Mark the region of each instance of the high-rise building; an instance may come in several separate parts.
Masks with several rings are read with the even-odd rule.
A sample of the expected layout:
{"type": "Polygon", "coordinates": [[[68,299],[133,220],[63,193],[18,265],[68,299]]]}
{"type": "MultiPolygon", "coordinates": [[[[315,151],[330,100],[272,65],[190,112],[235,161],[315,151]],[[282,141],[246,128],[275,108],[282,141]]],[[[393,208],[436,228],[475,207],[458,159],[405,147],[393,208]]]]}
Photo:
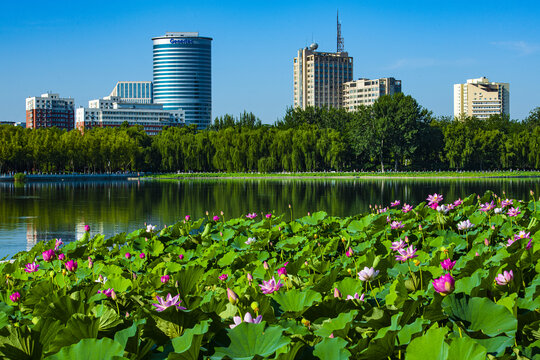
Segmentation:
{"type": "Polygon", "coordinates": [[[195,124],[200,128],[206,128],[211,122],[212,101],[211,92],[211,44],[212,38],[199,36],[198,32],[168,32],[163,36],[153,38],[153,94],[154,102],[163,105],[164,110],[174,110],[183,109],[185,113],[185,119],[186,125],[195,124]]]}
{"type": "Polygon", "coordinates": [[[350,81],[343,84],[343,107],[350,112],[355,111],[360,105],[372,105],[376,99],[384,95],[390,95],[402,92],[401,87],[401,80],[397,80],[392,77],[387,78],[369,79],[362,78],[357,80],[350,81]]]}
{"type": "Polygon", "coordinates": [[[135,103],[148,104],[153,102],[152,99],[153,95],[152,82],[150,81],[119,81],[115,86],[109,96],[114,97],[120,97],[122,102],[135,103]]]}
{"type": "Polygon", "coordinates": [[[63,129],[72,130],[75,124],[74,117],[74,100],[71,98],[60,98],[59,94],[51,93],[41,94],[41,97],[30,97],[26,98],[26,128],[40,128],[57,127],[63,129]]]}
{"type": "Polygon", "coordinates": [[[509,83],[501,83],[491,82],[485,77],[474,79],[468,79],[466,84],[454,84],[454,117],[458,118],[464,116],[475,117],[481,119],[486,119],[493,115],[509,115],[509,83]]]}
{"type": "Polygon", "coordinates": [[[330,107],[339,108],[343,106],[342,84],[353,79],[353,58],[348,56],[348,52],[319,52],[315,51],[318,46],[315,42],[308,48],[298,50],[298,55],[294,59],[294,106],[304,109],[309,106],[320,107],[330,107]]]}
{"type": "Polygon", "coordinates": [[[131,103],[123,101],[120,97],[109,96],[102,99],[93,100],[89,101],[89,107],[85,108],[81,107],[76,109],[76,127],[81,131],[95,127],[120,127],[125,121],[130,125],[142,125],[148,135],[155,135],[162,131],[165,126],[182,126],[184,123],[184,113],[182,109],[174,110],[164,110],[162,104],[153,104],[131,103]]]}

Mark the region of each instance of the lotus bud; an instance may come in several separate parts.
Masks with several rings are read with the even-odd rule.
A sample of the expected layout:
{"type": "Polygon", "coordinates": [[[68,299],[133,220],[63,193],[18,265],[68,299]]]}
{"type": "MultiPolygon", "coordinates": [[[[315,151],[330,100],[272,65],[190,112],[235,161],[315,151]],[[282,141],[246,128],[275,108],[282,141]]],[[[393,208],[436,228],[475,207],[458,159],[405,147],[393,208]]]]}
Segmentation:
{"type": "Polygon", "coordinates": [[[269,266],[267,262],[265,261],[264,260],[263,265],[264,269],[267,270],[269,269],[269,266]]]}
{"type": "Polygon", "coordinates": [[[185,218],[185,220],[186,222],[190,220],[190,215],[186,215],[185,218]]]}
{"type": "Polygon", "coordinates": [[[289,209],[291,209],[291,204],[288,205],[289,209]]]}
{"type": "Polygon", "coordinates": [[[162,278],[160,279],[162,283],[166,283],[170,280],[170,276],[168,275],[164,275],[160,277],[162,278]]]}
{"type": "Polygon", "coordinates": [[[139,259],[144,259],[146,257],[145,254],[146,253],[140,253],[139,257],[141,258],[139,259]]]}
{"type": "Polygon", "coordinates": [[[125,255],[126,258],[129,259],[131,258],[131,255],[128,251],[125,255]]]}
{"type": "Polygon", "coordinates": [[[422,225],[419,225],[419,231],[422,231],[423,227],[422,229],[422,225]]]}
{"type": "Polygon", "coordinates": [[[479,256],[479,253],[477,252],[476,251],[475,256],[479,256]]]}
{"type": "Polygon", "coordinates": [[[252,302],[251,305],[252,310],[256,312],[257,314],[259,311],[259,306],[258,302],[252,302]]]}
{"type": "Polygon", "coordinates": [[[89,225],[85,225],[84,227],[84,231],[87,232],[91,231],[90,230],[90,226],[89,225]]]}
{"type": "Polygon", "coordinates": [[[88,268],[91,269],[92,269],[93,265],[93,262],[91,257],[88,257],[88,268]]]}
{"type": "Polygon", "coordinates": [[[184,259],[184,255],[183,254],[179,254],[179,259],[182,260],[184,259]]]}
{"type": "Polygon", "coordinates": [[[304,264],[306,266],[308,266],[308,261],[305,261],[304,264]]]}
{"type": "Polygon", "coordinates": [[[209,214],[208,210],[207,212],[206,210],[206,216],[210,215],[209,214]]]}
{"type": "Polygon", "coordinates": [[[329,336],[329,338],[334,338],[334,334],[332,332],[329,336]]]}
{"type": "Polygon", "coordinates": [[[530,195],[533,196],[534,196],[534,193],[532,189],[530,191],[530,195]]]}
{"type": "Polygon", "coordinates": [[[113,290],[111,292],[111,298],[114,300],[118,299],[117,298],[116,292],[113,290]]]}
{"type": "Polygon", "coordinates": [[[486,238],[485,237],[484,242],[485,246],[489,246],[490,245],[490,241],[486,238]]]}
{"type": "Polygon", "coordinates": [[[229,302],[233,305],[235,305],[237,304],[239,300],[238,296],[232,289],[228,288],[227,289],[227,294],[229,302]]]}
{"type": "Polygon", "coordinates": [[[341,298],[342,296],[341,292],[337,289],[339,288],[334,288],[334,297],[337,298],[341,298]]]}
{"type": "Polygon", "coordinates": [[[58,259],[61,261],[65,260],[65,254],[61,253],[58,255],[58,259]]]}
{"type": "Polygon", "coordinates": [[[178,281],[179,280],[175,281],[175,286],[177,289],[179,285],[178,281]]]}
{"type": "Polygon", "coordinates": [[[404,239],[406,243],[410,243],[409,242],[408,236],[405,236],[404,239]]]}
{"type": "Polygon", "coordinates": [[[249,283],[250,286],[253,280],[253,275],[252,277],[251,273],[248,273],[247,275],[247,279],[249,283]]]}
{"type": "Polygon", "coordinates": [[[347,257],[351,257],[354,253],[353,249],[350,246],[349,249],[345,252],[347,253],[345,253],[347,257]]]}

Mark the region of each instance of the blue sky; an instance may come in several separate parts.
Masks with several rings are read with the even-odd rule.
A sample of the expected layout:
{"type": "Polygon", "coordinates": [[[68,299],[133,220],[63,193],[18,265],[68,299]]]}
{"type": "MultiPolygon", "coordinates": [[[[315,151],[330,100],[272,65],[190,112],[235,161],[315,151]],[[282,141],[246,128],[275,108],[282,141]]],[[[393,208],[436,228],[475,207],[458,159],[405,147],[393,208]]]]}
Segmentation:
{"type": "Polygon", "coordinates": [[[89,100],[108,95],[117,81],[152,80],[152,38],[168,31],[198,31],[200,35],[213,37],[213,118],[227,113],[238,114],[245,110],[254,112],[265,123],[272,123],[283,116],[287,107],[292,105],[292,60],[298,49],[316,41],[321,51],[336,51],[336,12],[339,8],[346,51],[354,58],[354,77],[394,77],[402,80],[403,92],[410,95],[436,115],[453,115],[453,84],[475,77],[486,76],[493,81],[510,82],[510,110],[512,118],[523,119],[534,108],[540,105],[540,71],[540,27],[537,22],[540,5],[532,1],[515,2],[491,1],[486,2],[450,1],[443,5],[433,1],[264,1],[134,1],[96,1],[4,2],[0,18],[0,39],[2,46],[0,61],[0,120],[24,121],[25,98],[51,91],[75,98],[77,106],[87,106],[89,100]]]}

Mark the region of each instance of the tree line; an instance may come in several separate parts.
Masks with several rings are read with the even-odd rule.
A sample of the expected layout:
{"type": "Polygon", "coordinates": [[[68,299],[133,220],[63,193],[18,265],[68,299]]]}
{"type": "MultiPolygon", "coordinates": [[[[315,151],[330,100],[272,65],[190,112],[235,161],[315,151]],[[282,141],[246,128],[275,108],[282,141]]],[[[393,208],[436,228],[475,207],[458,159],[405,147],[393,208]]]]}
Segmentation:
{"type": "Polygon", "coordinates": [[[497,115],[484,120],[466,117],[454,120],[448,117],[435,117],[411,97],[401,94],[379,97],[372,106],[362,106],[354,112],[331,108],[288,108],[283,118],[270,125],[263,124],[254,114],[246,112],[237,117],[228,114],[217,118],[207,130],[199,130],[194,126],[165,128],[159,135],[149,137],[140,126],[122,126],[118,128],[95,128],[82,133],[77,130],[67,131],[55,128],[34,130],[6,125],[0,127],[0,172],[107,172],[124,171],[183,172],[272,172],[337,171],[440,170],[540,169],[540,108],[534,109],[524,121],[511,120],[506,116],[497,115]]]}

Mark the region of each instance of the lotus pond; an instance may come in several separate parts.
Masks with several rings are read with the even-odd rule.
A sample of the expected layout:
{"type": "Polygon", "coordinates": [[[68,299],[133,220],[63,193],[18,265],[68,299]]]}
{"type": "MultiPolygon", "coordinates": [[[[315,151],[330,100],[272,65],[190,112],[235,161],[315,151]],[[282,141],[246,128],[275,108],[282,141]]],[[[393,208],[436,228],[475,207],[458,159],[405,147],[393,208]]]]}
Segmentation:
{"type": "Polygon", "coordinates": [[[55,239],[36,244],[31,250],[15,254],[13,261],[0,263],[0,355],[9,359],[296,359],[540,359],[540,201],[502,199],[489,192],[444,205],[442,195],[434,194],[421,204],[403,204],[396,200],[384,208],[373,208],[370,212],[349,217],[331,217],[322,211],[292,220],[292,214],[253,214],[231,219],[215,216],[193,219],[189,216],[176,224],[159,230],[150,225],[131,233],[105,238],[88,228],[80,240],[65,244],[55,239]]]}

